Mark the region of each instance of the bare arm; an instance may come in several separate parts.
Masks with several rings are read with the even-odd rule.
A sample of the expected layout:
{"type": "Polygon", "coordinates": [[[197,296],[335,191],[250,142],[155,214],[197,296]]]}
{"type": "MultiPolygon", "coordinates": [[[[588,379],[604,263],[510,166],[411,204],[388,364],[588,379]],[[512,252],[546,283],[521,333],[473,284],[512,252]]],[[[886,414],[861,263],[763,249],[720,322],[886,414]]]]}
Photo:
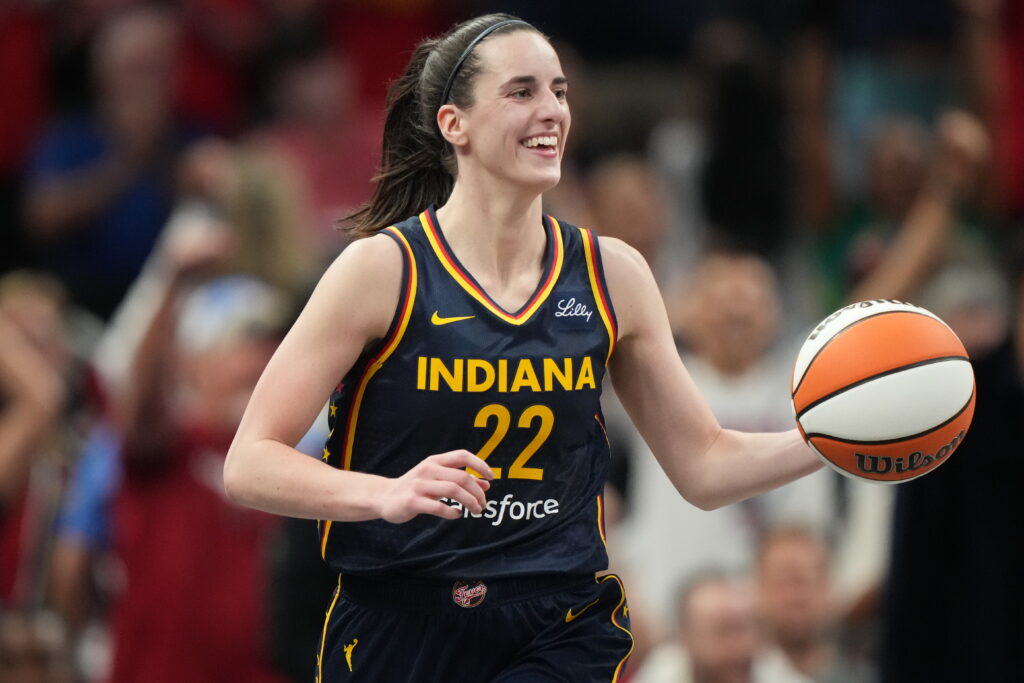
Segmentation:
{"type": "Polygon", "coordinates": [[[974,186],[990,151],[989,136],[979,119],[963,111],[949,111],[940,118],[936,131],[937,147],[924,184],[903,220],[896,238],[886,251],[883,259],[854,290],[850,297],[851,302],[878,298],[909,299],[943,259],[955,224],[957,204],[974,186]]]}
{"type": "Polygon", "coordinates": [[[0,388],[5,404],[0,412],[0,503],[9,499],[24,481],[34,449],[52,427],[59,411],[65,393],[60,377],[20,331],[0,313],[0,388]]]}
{"type": "Polygon", "coordinates": [[[398,480],[364,473],[340,470],[292,448],[306,431],[339,380],[349,370],[367,344],[386,335],[399,299],[402,262],[396,243],[382,235],[355,242],[346,249],[325,274],[306,307],[270,361],[254,391],[225,463],[224,478],[228,497],[239,503],[286,516],[351,521],[380,518],[399,523],[422,513],[455,519],[459,510],[440,502],[441,497],[454,498],[477,513],[482,510],[489,483],[463,471],[467,466],[491,478],[491,471],[482,460],[464,450],[427,457],[398,480]]]}
{"type": "Polygon", "coordinates": [[[601,237],[601,248],[611,297],[619,323],[619,338],[610,368],[615,389],[629,415],[677,490],[690,502],[703,509],[713,509],[776,487],[821,468],[820,459],[806,446],[796,429],[781,433],[746,433],[722,429],[693,382],[677,353],[661,297],[649,268],[637,251],[617,240],[601,237]]]}
{"type": "Polygon", "coordinates": [[[26,225],[36,239],[43,241],[53,240],[72,233],[87,220],[96,216],[119,193],[132,181],[136,167],[115,156],[110,156],[82,169],[38,181],[28,190],[26,198],[26,225]]]}

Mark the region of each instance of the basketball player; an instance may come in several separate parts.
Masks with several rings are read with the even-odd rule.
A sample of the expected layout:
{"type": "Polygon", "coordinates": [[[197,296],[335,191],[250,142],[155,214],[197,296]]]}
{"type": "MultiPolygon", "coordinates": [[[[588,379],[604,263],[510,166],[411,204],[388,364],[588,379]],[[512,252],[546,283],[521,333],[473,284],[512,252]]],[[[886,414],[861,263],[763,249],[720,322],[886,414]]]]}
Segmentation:
{"type": "Polygon", "coordinates": [[[541,214],[541,194],[556,184],[570,120],[566,81],[551,43],[531,25],[506,15],[489,15],[465,22],[439,38],[421,43],[389,95],[381,173],[375,195],[355,219],[355,241],[328,270],[256,388],[225,464],[225,486],[233,500],[278,514],[319,519],[321,554],[341,576],[324,627],[318,660],[318,681],[618,681],[632,646],[627,605],[619,578],[594,575],[607,567],[601,506],[608,451],[599,404],[602,376],[610,367],[619,396],[674,484],[691,501],[707,509],[746,497],[819,469],[820,463],[796,433],[744,434],[721,429],[679,362],[658,288],[647,265],[632,248],[541,214]],[[293,450],[332,388],[329,437],[320,463],[293,450]]]}

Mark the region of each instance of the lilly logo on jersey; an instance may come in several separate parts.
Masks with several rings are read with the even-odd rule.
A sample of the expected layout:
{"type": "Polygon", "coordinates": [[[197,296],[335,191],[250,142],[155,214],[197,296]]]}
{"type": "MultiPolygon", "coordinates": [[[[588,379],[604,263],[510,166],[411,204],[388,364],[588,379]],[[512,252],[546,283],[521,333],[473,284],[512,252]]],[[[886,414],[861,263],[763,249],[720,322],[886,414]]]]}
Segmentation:
{"type": "Polygon", "coordinates": [[[577,302],[576,297],[559,300],[556,305],[557,311],[554,313],[555,317],[578,317],[585,318],[589,323],[593,311],[584,303],[577,302]]]}
{"type": "Polygon", "coordinates": [[[592,359],[589,355],[578,358],[502,359],[492,361],[476,358],[456,358],[448,360],[440,358],[419,356],[417,360],[417,376],[416,389],[426,391],[440,391],[443,385],[452,392],[475,392],[496,391],[500,393],[514,393],[522,391],[549,392],[559,388],[565,391],[578,391],[597,388],[592,359]]]}

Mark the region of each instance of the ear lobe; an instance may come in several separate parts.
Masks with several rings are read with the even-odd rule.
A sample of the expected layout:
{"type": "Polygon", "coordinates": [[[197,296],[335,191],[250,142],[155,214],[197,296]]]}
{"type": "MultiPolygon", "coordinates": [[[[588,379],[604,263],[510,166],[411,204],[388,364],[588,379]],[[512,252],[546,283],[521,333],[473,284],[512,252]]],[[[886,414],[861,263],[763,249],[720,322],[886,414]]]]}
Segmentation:
{"type": "Polygon", "coordinates": [[[437,115],[437,123],[441,133],[445,140],[456,147],[464,146],[468,140],[464,125],[465,122],[459,109],[453,104],[446,104],[439,109],[437,115]]]}

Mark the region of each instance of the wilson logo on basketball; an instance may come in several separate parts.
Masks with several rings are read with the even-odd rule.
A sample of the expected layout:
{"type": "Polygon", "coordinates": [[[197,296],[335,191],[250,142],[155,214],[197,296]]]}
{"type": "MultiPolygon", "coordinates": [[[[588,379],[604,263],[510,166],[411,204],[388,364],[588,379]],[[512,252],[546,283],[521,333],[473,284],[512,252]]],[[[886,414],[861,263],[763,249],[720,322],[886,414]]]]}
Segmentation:
{"type": "Polygon", "coordinates": [[[856,452],[857,468],[867,474],[876,474],[883,475],[895,470],[896,473],[912,472],[938,462],[954,451],[963,438],[965,431],[961,430],[948,444],[944,445],[933,455],[929,455],[916,451],[905,457],[895,457],[871,455],[856,452]]]}

